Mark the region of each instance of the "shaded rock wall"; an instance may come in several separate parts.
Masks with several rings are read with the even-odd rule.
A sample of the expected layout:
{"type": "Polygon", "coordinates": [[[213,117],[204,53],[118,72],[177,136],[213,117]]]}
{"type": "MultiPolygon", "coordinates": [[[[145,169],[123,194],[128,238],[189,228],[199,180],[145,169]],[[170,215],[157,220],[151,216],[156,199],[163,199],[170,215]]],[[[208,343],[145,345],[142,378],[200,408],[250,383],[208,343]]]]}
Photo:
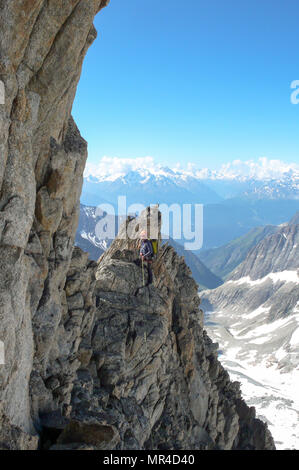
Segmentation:
{"type": "Polygon", "coordinates": [[[83,59],[88,48],[97,35],[93,23],[94,15],[107,4],[107,0],[0,0],[0,78],[5,88],[5,104],[0,104],[0,339],[5,343],[5,366],[0,366],[0,393],[1,411],[12,425],[18,426],[26,432],[35,432],[39,411],[54,406],[53,384],[48,388],[49,379],[57,376],[61,352],[57,342],[67,308],[65,282],[71,259],[78,216],[78,204],[81,191],[83,171],[87,154],[86,145],[70,115],[83,59]],[[29,382],[34,401],[33,410],[29,392],[29,382]]]}

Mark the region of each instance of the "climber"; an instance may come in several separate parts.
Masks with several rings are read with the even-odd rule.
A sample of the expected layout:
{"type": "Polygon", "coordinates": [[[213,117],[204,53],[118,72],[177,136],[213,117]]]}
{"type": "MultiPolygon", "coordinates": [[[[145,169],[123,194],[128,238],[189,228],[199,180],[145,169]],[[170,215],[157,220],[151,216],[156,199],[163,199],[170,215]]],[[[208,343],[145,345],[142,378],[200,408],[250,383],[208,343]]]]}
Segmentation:
{"type": "MultiPolygon", "coordinates": [[[[140,234],[140,242],[139,246],[140,250],[140,256],[142,263],[142,268],[143,270],[144,266],[145,261],[147,264],[148,278],[148,282],[147,286],[151,284],[153,280],[152,270],[151,269],[151,265],[154,255],[154,251],[152,241],[147,238],[147,234],[145,230],[143,230],[140,234]]],[[[143,272],[143,277],[144,275],[144,270],[143,272]]],[[[143,285],[144,283],[144,278],[143,280],[143,285]]]]}

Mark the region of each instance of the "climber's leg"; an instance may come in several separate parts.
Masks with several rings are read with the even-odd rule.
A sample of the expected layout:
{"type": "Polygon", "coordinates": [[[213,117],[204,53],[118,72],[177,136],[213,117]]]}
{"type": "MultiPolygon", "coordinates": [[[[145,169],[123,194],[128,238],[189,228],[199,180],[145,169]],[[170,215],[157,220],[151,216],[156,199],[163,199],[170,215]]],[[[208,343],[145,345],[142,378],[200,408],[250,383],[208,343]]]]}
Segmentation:
{"type": "Polygon", "coordinates": [[[148,277],[148,281],[147,285],[148,285],[152,284],[153,280],[153,276],[152,271],[150,264],[150,262],[148,262],[147,265],[148,277]]]}

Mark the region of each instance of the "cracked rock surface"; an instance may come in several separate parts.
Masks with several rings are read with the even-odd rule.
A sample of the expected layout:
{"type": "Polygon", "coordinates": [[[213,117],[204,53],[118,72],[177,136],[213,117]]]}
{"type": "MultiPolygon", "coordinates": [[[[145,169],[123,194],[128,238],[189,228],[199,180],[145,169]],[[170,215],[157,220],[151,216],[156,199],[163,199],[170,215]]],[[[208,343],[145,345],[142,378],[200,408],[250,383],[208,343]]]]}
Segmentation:
{"type": "MultiPolygon", "coordinates": [[[[83,172],[87,155],[87,147],[70,114],[84,56],[96,35],[93,23],[94,15],[109,2],[101,0],[0,0],[0,77],[5,89],[5,104],[0,104],[0,339],[5,344],[5,365],[0,365],[0,414],[6,422],[28,434],[36,435],[40,427],[40,413],[69,403],[73,377],[78,365],[77,353],[85,308],[92,317],[91,290],[85,295],[91,280],[88,276],[89,264],[86,255],[73,254],[73,244],[77,223],[83,172]],[[68,281],[68,276],[75,277],[75,269],[84,271],[83,278],[77,277],[77,288],[68,281]],[[80,293],[80,301],[70,295],[73,289],[73,295],[80,293]]],[[[26,447],[26,439],[13,432],[11,446],[26,447]]],[[[0,425],[0,441],[6,440],[4,428],[0,425]]]]}

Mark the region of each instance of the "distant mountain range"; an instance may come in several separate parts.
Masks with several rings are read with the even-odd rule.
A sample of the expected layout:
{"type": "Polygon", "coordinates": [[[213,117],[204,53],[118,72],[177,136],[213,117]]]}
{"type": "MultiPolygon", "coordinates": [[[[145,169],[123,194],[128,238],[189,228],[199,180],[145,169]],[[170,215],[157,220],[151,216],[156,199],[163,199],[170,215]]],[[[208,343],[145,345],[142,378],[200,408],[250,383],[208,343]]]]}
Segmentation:
{"type": "MultiPolygon", "coordinates": [[[[278,225],[287,221],[299,208],[299,171],[295,168],[283,167],[284,171],[274,173],[270,171],[266,172],[260,169],[244,175],[226,168],[219,172],[212,172],[208,170],[182,170],[159,166],[144,168],[129,169],[126,167],[119,170],[116,164],[116,168],[105,169],[103,174],[87,172],[84,180],[81,203],[90,206],[96,206],[102,204],[109,204],[113,206],[115,215],[124,210],[117,207],[118,196],[127,196],[127,206],[138,203],[146,206],[150,204],[191,204],[202,203],[204,207],[204,249],[218,247],[246,234],[252,229],[259,226],[272,225],[278,225]]],[[[185,241],[182,236],[180,243],[185,241]]],[[[172,231],[169,235],[173,237],[172,231]]]]}
{"type": "Polygon", "coordinates": [[[204,179],[191,175],[173,171],[164,167],[159,173],[152,173],[148,170],[131,171],[125,175],[115,179],[87,176],[84,180],[81,202],[86,204],[91,202],[95,205],[105,202],[115,205],[119,195],[126,195],[128,205],[139,203],[146,205],[157,203],[171,204],[176,203],[192,203],[209,204],[218,203],[226,199],[239,198],[243,200],[259,200],[263,199],[272,200],[287,200],[292,199],[299,200],[299,178],[297,174],[288,175],[278,180],[260,180],[239,178],[223,179],[204,179]]]}
{"type": "Polygon", "coordinates": [[[104,200],[116,206],[118,200],[118,196],[126,196],[128,205],[140,203],[147,206],[151,204],[162,203],[168,204],[179,203],[187,203],[191,204],[200,203],[204,204],[220,202],[223,198],[201,180],[190,175],[178,174],[167,168],[163,168],[159,173],[153,173],[148,170],[143,170],[131,171],[124,175],[111,180],[111,177],[99,177],[89,176],[84,179],[81,201],[84,205],[93,198],[93,206],[102,202],[102,195],[104,200]]]}
{"type": "Polygon", "coordinates": [[[235,198],[256,199],[299,199],[299,166],[289,165],[276,161],[270,162],[263,158],[258,164],[235,162],[224,166],[219,171],[199,170],[191,166],[186,169],[172,168],[154,164],[150,159],[141,160],[137,166],[132,159],[130,165],[123,163],[122,159],[112,159],[109,165],[96,168],[88,166],[85,175],[81,203],[90,204],[90,199],[94,198],[92,205],[96,205],[104,199],[109,203],[116,204],[118,195],[127,195],[128,204],[141,203],[148,205],[152,203],[195,203],[210,204],[217,203],[225,199],[235,198]]]}

